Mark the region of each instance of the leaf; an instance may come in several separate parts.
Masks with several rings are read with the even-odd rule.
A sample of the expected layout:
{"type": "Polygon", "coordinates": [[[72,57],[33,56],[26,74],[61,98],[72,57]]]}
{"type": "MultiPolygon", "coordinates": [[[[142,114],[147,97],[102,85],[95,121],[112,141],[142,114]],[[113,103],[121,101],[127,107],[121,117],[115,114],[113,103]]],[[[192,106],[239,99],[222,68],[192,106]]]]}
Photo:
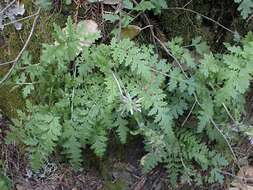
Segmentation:
{"type": "Polygon", "coordinates": [[[127,38],[132,39],[136,37],[141,31],[141,28],[139,26],[133,25],[129,25],[121,30],[121,38],[127,38]]]}
{"type": "Polygon", "coordinates": [[[199,121],[197,131],[199,133],[201,133],[206,126],[210,123],[210,119],[212,118],[214,113],[213,109],[213,105],[211,100],[210,99],[206,99],[206,101],[205,99],[202,105],[201,103],[202,107],[202,110],[199,111],[199,115],[198,117],[199,121]]]}
{"type": "Polygon", "coordinates": [[[127,9],[131,9],[129,10],[133,9],[133,2],[130,0],[123,0],[123,7],[127,9]]]}
{"type": "Polygon", "coordinates": [[[34,85],[32,84],[28,84],[30,85],[25,85],[25,88],[23,88],[23,97],[25,98],[29,95],[32,93],[30,92],[34,90],[34,85]]]}
{"type": "Polygon", "coordinates": [[[198,54],[202,55],[207,54],[210,52],[210,48],[207,44],[206,42],[202,41],[202,38],[201,37],[197,37],[193,39],[192,40],[192,44],[195,48],[198,54]]]}
{"type": "Polygon", "coordinates": [[[68,5],[70,5],[72,2],[72,0],[65,0],[65,4],[68,5]]]}
{"type": "Polygon", "coordinates": [[[94,142],[91,147],[94,151],[97,156],[102,157],[104,154],[106,150],[106,144],[107,146],[106,141],[108,140],[107,137],[103,136],[97,136],[94,138],[94,142]]]}
{"type": "Polygon", "coordinates": [[[145,167],[143,167],[145,173],[149,172],[150,171],[158,165],[159,161],[160,161],[159,156],[158,156],[154,153],[150,153],[146,154],[146,155],[142,157],[141,161],[141,165],[145,167]]]}
{"type": "Polygon", "coordinates": [[[137,11],[143,11],[143,12],[147,10],[151,10],[155,8],[154,4],[150,1],[146,1],[144,0],[140,2],[134,9],[137,11]]]}
{"type": "Polygon", "coordinates": [[[48,10],[50,10],[52,8],[52,4],[50,0],[36,0],[36,4],[42,8],[48,10]]]}
{"type": "Polygon", "coordinates": [[[245,19],[252,13],[253,3],[253,1],[251,0],[235,0],[233,1],[240,4],[238,8],[238,9],[241,13],[242,17],[245,19]]]}
{"type": "Polygon", "coordinates": [[[117,127],[116,131],[120,139],[120,141],[123,145],[124,144],[127,142],[127,136],[130,131],[127,126],[128,122],[124,119],[122,119],[119,115],[119,119],[118,117],[114,125],[117,127]]]}
{"type": "Polygon", "coordinates": [[[122,13],[123,18],[122,18],[121,22],[122,28],[126,27],[135,19],[129,15],[122,13]]]}
{"type": "Polygon", "coordinates": [[[168,7],[167,4],[166,0],[151,0],[152,4],[155,6],[155,10],[154,10],[156,14],[160,14],[162,9],[166,9],[168,7]]]}
{"type": "Polygon", "coordinates": [[[206,53],[204,56],[204,57],[205,58],[200,61],[201,65],[200,66],[200,72],[206,77],[207,77],[212,73],[216,73],[220,70],[219,69],[217,65],[217,61],[218,62],[212,54],[207,55],[206,53]]]}
{"type": "Polygon", "coordinates": [[[100,37],[99,33],[101,32],[98,29],[98,25],[95,21],[91,20],[81,20],[77,25],[77,30],[79,34],[80,43],[81,47],[87,47],[91,45],[96,39],[100,37]],[[90,36],[91,36],[94,35],[94,39],[86,39],[90,36]],[[99,35],[96,35],[97,34],[99,35]]]}
{"type": "Polygon", "coordinates": [[[121,18],[117,15],[113,14],[104,14],[103,17],[105,20],[110,22],[113,23],[116,21],[117,21],[121,18]]]}

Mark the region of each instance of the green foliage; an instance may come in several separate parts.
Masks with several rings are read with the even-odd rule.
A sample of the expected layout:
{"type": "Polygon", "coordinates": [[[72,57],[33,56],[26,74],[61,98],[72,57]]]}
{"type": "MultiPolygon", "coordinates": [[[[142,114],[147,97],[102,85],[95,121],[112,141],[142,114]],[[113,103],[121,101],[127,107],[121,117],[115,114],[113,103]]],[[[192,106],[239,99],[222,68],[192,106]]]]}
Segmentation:
{"type": "Polygon", "coordinates": [[[11,184],[10,179],[3,174],[2,173],[1,171],[0,174],[0,189],[3,190],[11,190],[11,184]]]}
{"type": "Polygon", "coordinates": [[[136,4],[134,3],[130,0],[123,0],[123,11],[116,13],[118,14],[112,13],[107,13],[103,15],[103,19],[111,23],[120,22],[121,26],[119,30],[118,25],[118,23],[112,32],[113,36],[117,36],[121,31],[122,28],[125,28],[130,24],[139,16],[141,12],[149,11],[153,11],[155,15],[156,14],[160,14],[162,10],[163,9],[167,8],[167,5],[166,0],[143,0],[138,3],[136,1],[136,4]]]}
{"type": "Polygon", "coordinates": [[[36,0],[36,4],[40,7],[44,9],[48,10],[52,8],[52,6],[51,8],[52,4],[50,0],[36,0]]]}
{"type": "Polygon", "coordinates": [[[0,189],[3,190],[10,190],[12,189],[12,185],[11,181],[7,175],[6,174],[3,161],[1,159],[0,162],[0,189]]]}
{"type": "Polygon", "coordinates": [[[234,2],[239,4],[238,10],[240,11],[243,18],[245,19],[250,16],[251,12],[252,14],[253,5],[253,1],[251,0],[234,0],[234,2]]]}
{"type": "MultiPolygon", "coordinates": [[[[14,120],[9,139],[26,145],[33,168],[38,169],[48,157],[59,147],[69,160],[72,166],[77,169],[81,167],[82,157],[82,148],[88,147],[92,149],[97,156],[102,157],[106,151],[109,131],[115,130],[121,142],[126,144],[128,135],[132,133],[142,135],[145,140],[145,147],[147,154],[143,157],[142,162],[145,172],[150,171],[159,164],[163,164],[167,170],[172,185],[179,180],[186,182],[204,183],[223,182],[223,177],[219,172],[231,159],[231,155],[223,155],[214,147],[219,146],[225,147],[224,136],[221,132],[230,130],[225,127],[230,120],[224,105],[231,111],[230,115],[239,120],[243,111],[246,92],[249,86],[253,69],[253,42],[249,34],[243,41],[241,46],[227,46],[228,52],[222,55],[209,52],[207,45],[198,38],[194,40],[191,47],[195,47],[194,54],[183,46],[182,38],[177,38],[166,44],[176,60],[170,65],[165,60],[159,59],[152,46],[139,45],[127,39],[119,41],[113,39],[110,44],[93,45],[89,47],[80,45],[80,35],[85,34],[68,19],[66,29],[62,30],[55,25],[55,35],[56,41],[54,45],[44,44],[42,54],[39,63],[31,63],[30,55],[25,55],[21,61],[13,79],[24,91],[24,97],[32,97],[33,101],[27,103],[26,111],[19,112],[19,118],[14,120]],[[210,144],[216,145],[210,148],[210,144]]],[[[84,39],[93,42],[97,39],[98,35],[85,35],[84,39]]]]}
{"type": "Polygon", "coordinates": [[[134,9],[134,10],[139,11],[143,11],[143,12],[147,10],[155,10],[153,11],[157,14],[161,13],[161,10],[168,7],[167,6],[166,0],[142,0],[134,9]]]}

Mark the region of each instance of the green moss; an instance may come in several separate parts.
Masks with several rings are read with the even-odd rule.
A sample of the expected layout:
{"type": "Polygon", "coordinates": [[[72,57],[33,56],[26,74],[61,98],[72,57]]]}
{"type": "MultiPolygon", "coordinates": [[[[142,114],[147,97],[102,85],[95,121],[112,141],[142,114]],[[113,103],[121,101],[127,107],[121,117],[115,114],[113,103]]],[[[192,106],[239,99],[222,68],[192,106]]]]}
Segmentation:
{"type": "Polygon", "coordinates": [[[118,180],[114,182],[110,181],[106,181],[104,186],[103,190],[124,190],[128,189],[126,186],[125,182],[121,180],[118,180]]]}
{"type": "Polygon", "coordinates": [[[105,160],[101,165],[101,174],[105,181],[103,190],[127,190],[129,189],[127,185],[127,181],[125,180],[129,180],[118,176],[114,176],[114,177],[118,177],[115,179],[114,178],[113,179],[114,172],[123,174],[125,169],[123,165],[119,166],[119,164],[116,164],[109,160],[105,160]]]}
{"type": "Polygon", "coordinates": [[[0,105],[0,110],[2,110],[3,114],[9,118],[13,118],[17,116],[17,109],[21,109],[25,107],[25,104],[23,99],[22,98],[18,89],[11,91],[11,86],[4,86],[0,88],[0,100],[1,98],[0,105]]]}

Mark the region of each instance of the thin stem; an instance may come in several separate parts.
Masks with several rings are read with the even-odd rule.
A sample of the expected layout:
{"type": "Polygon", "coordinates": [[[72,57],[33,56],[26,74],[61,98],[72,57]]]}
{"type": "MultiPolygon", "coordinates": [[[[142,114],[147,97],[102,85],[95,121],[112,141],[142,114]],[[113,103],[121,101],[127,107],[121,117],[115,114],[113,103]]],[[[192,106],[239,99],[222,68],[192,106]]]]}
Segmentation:
{"type": "Polygon", "coordinates": [[[18,22],[29,19],[30,18],[38,15],[38,12],[37,12],[33,14],[23,18],[15,20],[15,21],[10,22],[3,25],[4,27],[18,22]]]}
{"type": "MultiPolygon", "coordinates": [[[[73,120],[74,105],[75,90],[75,85],[72,90],[71,101],[71,120],[73,120]]],[[[74,80],[76,78],[77,68],[77,64],[74,64],[74,75],[73,73],[74,80]]]]}
{"type": "Polygon", "coordinates": [[[124,96],[119,82],[113,71],[112,72],[113,78],[114,78],[117,84],[119,90],[122,97],[123,99],[124,97],[124,96]]]}
{"type": "Polygon", "coordinates": [[[196,99],[192,107],[191,108],[191,109],[187,116],[183,122],[181,126],[182,128],[188,120],[194,109],[197,103],[196,99]]]}
{"type": "Polygon", "coordinates": [[[233,156],[235,162],[238,163],[238,161],[237,157],[234,152],[232,147],[226,137],[219,128],[216,124],[212,118],[210,118],[210,120],[213,125],[222,136],[226,142],[233,156]]]}
{"type": "Polygon", "coordinates": [[[180,68],[186,79],[190,79],[189,78],[185,72],[182,66],[178,60],[169,50],[165,45],[164,43],[160,41],[160,39],[155,36],[154,37],[162,47],[167,54],[174,59],[177,64],[180,68]]]}
{"type": "Polygon", "coordinates": [[[226,105],[224,103],[222,104],[224,108],[228,115],[234,123],[235,125],[237,123],[235,119],[234,119],[232,115],[229,111],[226,105]]]}
{"type": "Polygon", "coordinates": [[[147,28],[150,28],[154,26],[152,25],[148,25],[146,26],[142,28],[141,27],[141,31],[147,28]]]}
{"type": "Polygon", "coordinates": [[[190,0],[190,1],[186,3],[183,7],[184,8],[189,5],[189,4],[193,2],[193,0],[190,0]]]}

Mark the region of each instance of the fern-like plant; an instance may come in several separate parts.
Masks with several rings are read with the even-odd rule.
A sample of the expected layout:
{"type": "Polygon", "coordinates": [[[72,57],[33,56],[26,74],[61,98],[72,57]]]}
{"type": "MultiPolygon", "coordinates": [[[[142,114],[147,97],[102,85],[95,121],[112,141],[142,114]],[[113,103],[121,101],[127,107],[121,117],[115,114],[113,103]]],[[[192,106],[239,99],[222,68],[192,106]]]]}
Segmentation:
{"type": "Polygon", "coordinates": [[[249,17],[252,12],[253,6],[253,1],[251,0],[234,0],[235,3],[239,4],[238,9],[241,13],[242,17],[245,19],[249,17]]]}
{"type": "MultiPolygon", "coordinates": [[[[93,45],[89,47],[81,47],[80,36],[84,34],[85,27],[78,28],[68,19],[66,30],[62,30],[55,25],[55,33],[56,43],[52,45],[47,44],[43,45],[43,49],[39,63],[32,63],[31,57],[27,54],[23,57],[12,80],[22,88],[24,97],[31,97],[31,101],[27,101],[27,108],[23,111],[19,111],[19,117],[14,122],[9,140],[14,140],[26,145],[33,168],[38,169],[49,156],[60,146],[74,168],[80,168],[82,160],[82,148],[90,147],[96,155],[102,157],[106,150],[109,131],[115,130],[119,136],[121,142],[126,144],[131,125],[132,132],[144,136],[146,153],[142,160],[144,171],[150,171],[159,164],[163,164],[167,169],[170,180],[173,185],[181,178],[185,182],[205,183],[222,182],[223,177],[219,172],[231,159],[231,155],[222,153],[209,146],[210,142],[218,146],[228,147],[226,137],[222,132],[231,130],[225,126],[231,121],[231,117],[239,121],[243,111],[244,97],[249,85],[253,69],[252,60],[253,41],[250,33],[242,42],[242,46],[231,46],[227,45],[228,53],[221,55],[216,55],[198,48],[203,47],[203,43],[197,40],[193,42],[197,56],[193,56],[189,50],[183,47],[182,39],[177,38],[166,44],[176,60],[176,64],[169,64],[153,52],[153,46],[139,45],[127,39],[119,41],[113,39],[110,44],[93,45]]],[[[98,35],[86,35],[85,39],[93,42],[97,39],[98,35]]]]}

